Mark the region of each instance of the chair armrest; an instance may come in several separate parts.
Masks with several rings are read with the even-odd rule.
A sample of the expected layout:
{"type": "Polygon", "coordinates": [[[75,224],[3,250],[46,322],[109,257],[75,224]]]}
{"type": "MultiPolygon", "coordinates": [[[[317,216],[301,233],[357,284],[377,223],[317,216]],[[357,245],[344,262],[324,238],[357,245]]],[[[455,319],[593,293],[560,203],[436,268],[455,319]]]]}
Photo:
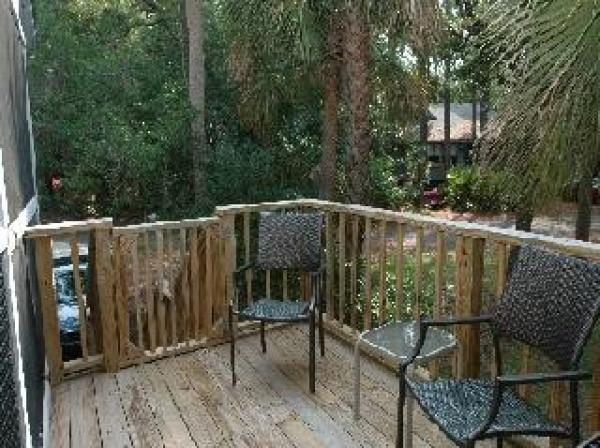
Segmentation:
{"type": "Polygon", "coordinates": [[[543,373],[531,373],[525,374],[503,375],[496,378],[496,380],[502,387],[518,385],[533,384],[538,384],[563,381],[583,381],[592,379],[591,373],[580,370],[575,371],[566,371],[543,373]]]}
{"type": "Polygon", "coordinates": [[[234,275],[237,275],[247,271],[248,270],[254,268],[254,263],[250,262],[237,268],[234,272],[234,275]]]}
{"type": "Polygon", "coordinates": [[[506,388],[519,385],[536,384],[542,384],[561,381],[579,381],[591,379],[592,375],[588,372],[580,370],[575,371],[567,371],[543,373],[532,373],[524,374],[504,375],[496,377],[493,396],[492,404],[485,421],[471,437],[474,439],[486,432],[495,420],[499,412],[502,401],[503,394],[506,388]]]}

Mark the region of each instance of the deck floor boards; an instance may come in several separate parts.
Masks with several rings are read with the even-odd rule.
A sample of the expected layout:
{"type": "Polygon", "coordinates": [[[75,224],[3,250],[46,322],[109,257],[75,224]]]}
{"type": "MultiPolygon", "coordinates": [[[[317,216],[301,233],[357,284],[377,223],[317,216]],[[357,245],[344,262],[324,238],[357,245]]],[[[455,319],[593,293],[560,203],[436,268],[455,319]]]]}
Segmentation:
{"type": "MultiPolygon", "coordinates": [[[[237,360],[238,384],[232,389],[229,365],[229,345],[224,345],[125,369],[116,374],[97,373],[66,381],[53,389],[51,433],[52,446],[58,448],[89,446],[110,448],[149,447],[294,447],[298,448],[327,447],[381,447],[394,445],[397,381],[392,372],[365,357],[362,363],[362,419],[356,423],[352,418],[352,348],[332,337],[326,338],[326,354],[323,359],[317,354],[317,374],[316,395],[308,394],[308,332],[305,326],[291,326],[269,331],[267,335],[267,355],[261,354],[258,335],[239,339],[237,360]]],[[[414,420],[414,448],[439,448],[453,446],[417,409],[414,420]]],[[[484,442],[478,446],[493,446],[484,442]]]]}

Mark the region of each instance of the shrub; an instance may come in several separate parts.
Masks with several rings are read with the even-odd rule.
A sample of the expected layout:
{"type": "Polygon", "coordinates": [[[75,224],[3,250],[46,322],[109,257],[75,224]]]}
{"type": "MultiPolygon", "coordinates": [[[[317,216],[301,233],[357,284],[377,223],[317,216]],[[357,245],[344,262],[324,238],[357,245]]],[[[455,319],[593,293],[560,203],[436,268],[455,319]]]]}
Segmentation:
{"type": "Polygon", "coordinates": [[[448,181],[445,190],[445,195],[447,203],[452,210],[463,212],[465,211],[482,212],[493,212],[512,211],[514,208],[514,202],[510,195],[504,190],[504,179],[502,173],[493,173],[482,175],[478,167],[456,167],[451,169],[448,175],[448,181]]]}

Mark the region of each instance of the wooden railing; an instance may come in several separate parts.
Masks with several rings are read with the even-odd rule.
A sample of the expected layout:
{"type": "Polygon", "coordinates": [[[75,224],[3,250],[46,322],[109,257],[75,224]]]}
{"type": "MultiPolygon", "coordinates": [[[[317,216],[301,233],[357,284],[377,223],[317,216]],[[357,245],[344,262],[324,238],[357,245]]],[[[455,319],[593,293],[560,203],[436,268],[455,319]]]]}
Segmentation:
{"type": "MultiPolygon", "coordinates": [[[[326,276],[326,326],[329,331],[349,341],[355,340],[357,332],[375,327],[390,319],[415,318],[421,314],[440,315],[476,316],[490,309],[501,296],[506,283],[511,249],[526,244],[541,246],[566,254],[585,258],[595,262],[600,262],[600,245],[463,222],[450,221],[417,214],[398,212],[362,206],[333,203],[315,200],[299,200],[249,205],[234,205],[217,208],[217,215],[236,231],[229,245],[227,264],[231,273],[238,263],[246,263],[256,242],[256,214],[265,211],[317,211],[324,214],[326,225],[324,236],[326,276]]],[[[477,377],[481,375],[493,375],[495,362],[489,343],[482,343],[482,328],[467,327],[455,329],[460,348],[447,367],[440,363],[432,363],[429,373],[433,375],[449,372],[460,377],[477,377]]],[[[600,362],[594,361],[596,365],[593,386],[586,388],[585,399],[588,430],[600,430],[600,362]]],[[[539,365],[537,356],[526,347],[508,346],[513,370],[523,372],[552,367],[539,365]]],[[[543,397],[553,418],[565,418],[567,398],[565,384],[556,384],[543,397]]],[[[524,395],[541,401],[537,391],[526,387],[519,391],[524,395]]],[[[268,272],[264,280],[265,294],[269,295],[274,284],[268,272]]],[[[288,280],[285,272],[281,281],[281,293],[287,296],[288,280]]],[[[600,360],[597,347],[591,346],[591,359],[600,360]]]]}
{"type": "Polygon", "coordinates": [[[223,339],[225,308],[224,276],[221,266],[222,245],[219,220],[214,217],[176,222],[163,222],[124,227],[113,227],[111,219],[37,226],[29,229],[26,235],[36,245],[36,261],[43,316],[43,329],[51,382],[57,384],[66,375],[101,366],[110,373],[128,365],[197,348],[223,339]],[[80,357],[65,361],[60,336],[59,307],[66,304],[57,304],[56,280],[53,273],[56,259],[64,256],[66,250],[72,266],[73,288],[77,303],[78,319],[80,357]],[[87,249],[87,255],[81,256],[82,249],[87,249]],[[81,266],[86,267],[84,276],[81,266]]]}
{"type": "MultiPolygon", "coordinates": [[[[374,208],[312,200],[297,200],[249,205],[234,205],[217,208],[215,217],[114,228],[110,220],[104,220],[36,226],[28,230],[27,237],[35,243],[37,271],[42,299],[45,343],[52,383],[60,382],[64,376],[96,367],[112,372],[131,364],[168,356],[226,340],[226,306],[235,296],[233,273],[237,266],[251,261],[257,242],[257,216],[259,212],[317,211],[324,214],[326,224],[323,238],[326,272],[324,309],[326,330],[348,341],[354,341],[358,332],[375,327],[391,319],[415,318],[421,315],[446,315],[475,316],[491,308],[501,296],[507,277],[511,248],[527,244],[539,245],[563,253],[600,262],[600,245],[374,208]],[[69,248],[79,312],[81,357],[65,363],[62,357],[53,266],[59,244],[69,248]],[[89,245],[85,283],[80,267],[80,249],[89,245]]],[[[460,350],[446,362],[434,362],[428,367],[431,375],[453,374],[462,377],[493,375],[495,361],[478,327],[456,329],[460,350]]],[[[256,296],[306,297],[309,293],[306,277],[294,272],[260,274],[248,270],[245,294],[250,301],[256,296]]],[[[587,428],[600,430],[600,365],[596,347],[590,357],[596,365],[593,386],[586,389],[587,428]]],[[[513,369],[524,372],[540,368],[536,355],[525,348],[510,347],[513,369]]],[[[566,396],[564,384],[552,387],[545,400],[553,417],[561,418],[566,396]]],[[[523,388],[520,393],[536,398],[534,390],[523,388]]]]}

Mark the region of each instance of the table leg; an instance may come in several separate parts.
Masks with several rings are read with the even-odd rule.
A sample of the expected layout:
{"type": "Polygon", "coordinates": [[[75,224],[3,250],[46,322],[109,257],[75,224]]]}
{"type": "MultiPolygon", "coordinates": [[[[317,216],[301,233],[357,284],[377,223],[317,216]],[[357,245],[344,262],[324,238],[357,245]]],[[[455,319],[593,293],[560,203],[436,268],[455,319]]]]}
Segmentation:
{"type": "MultiPolygon", "coordinates": [[[[404,433],[405,439],[404,448],[412,448],[413,444],[413,437],[412,433],[413,427],[414,397],[408,388],[407,388],[406,395],[406,411],[405,428],[404,433]]],[[[407,376],[411,377],[414,373],[414,366],[412,365],[408,367],[407,376]]]]}
{"type": "Polygon", "coordinates": [[[360,339],[358,339],[355,345],[354,362],[353,370],[354,372],[354,394],[353,413],[355,421],[360,419],[360,361],[360,339]]]}

